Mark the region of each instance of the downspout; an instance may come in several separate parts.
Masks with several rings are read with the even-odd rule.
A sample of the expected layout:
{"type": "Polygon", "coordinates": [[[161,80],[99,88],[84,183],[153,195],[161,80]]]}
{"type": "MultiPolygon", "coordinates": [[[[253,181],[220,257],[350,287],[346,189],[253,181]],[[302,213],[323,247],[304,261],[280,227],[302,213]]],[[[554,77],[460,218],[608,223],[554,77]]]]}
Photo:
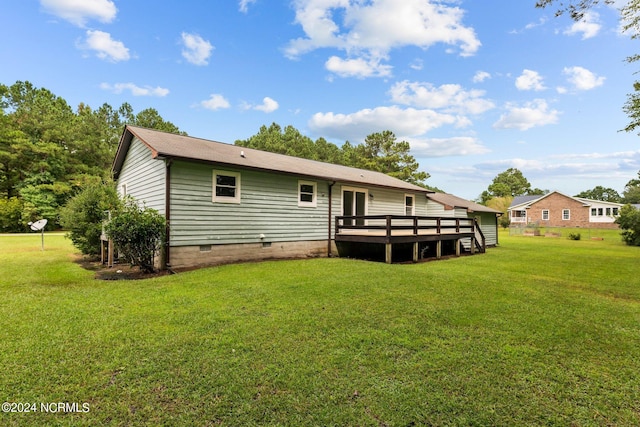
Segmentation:
{"type": "Polygon", "coordinates": [[[334,181],[328,185],[328,229],[327,252],[327,256],[330,257],[332,256],[332,222],[333,224],[332,217],[332,189],[336,182],[334,181]]]}
{"type": "Polygon", "coordinates": [[[164,269],[170,269],[171,266],[170,261],[170,241],[171,199],[171,169],[172,159],[165,159],[165,166],[166,170],[165,177],[165,245],[164,269]]]}

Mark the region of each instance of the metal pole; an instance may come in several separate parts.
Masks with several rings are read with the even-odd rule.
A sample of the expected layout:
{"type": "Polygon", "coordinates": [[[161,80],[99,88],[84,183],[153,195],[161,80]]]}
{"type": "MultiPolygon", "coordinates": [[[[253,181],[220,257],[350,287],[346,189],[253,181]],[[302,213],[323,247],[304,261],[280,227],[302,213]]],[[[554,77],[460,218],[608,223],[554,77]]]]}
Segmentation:
{"type": "Polygon", "coordinates": [[[41,233],[41,250],[44,251],[44,228],[42,228],[41,233]]]}

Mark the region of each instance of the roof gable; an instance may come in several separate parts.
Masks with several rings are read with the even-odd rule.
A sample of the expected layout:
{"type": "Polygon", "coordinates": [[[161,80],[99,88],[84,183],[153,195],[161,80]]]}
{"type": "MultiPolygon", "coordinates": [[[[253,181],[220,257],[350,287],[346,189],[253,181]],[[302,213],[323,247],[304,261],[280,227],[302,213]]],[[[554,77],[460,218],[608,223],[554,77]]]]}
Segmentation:
{"type": "Polygon", "coordinates": [[[127,125],[124,130],[112,168],[113,176],[117,178],[123,166],[125,157],[134,137],[138,139],[150,149],[153,158],[172,158],[190,161],[201,162],[289,174],[331,181],[337,181],[354,184],[400,189],[407,191],[426,193],[432,193],[432,191],[387,175],[383,173],[273,153],[219,142],[127,125]]]}
{"type": "Polygon", "coordinates": [[[573,197],[557,191],[554,191],[541,196],[538,195],[534,196],[516,196],[510,205],[509,210],[518,209],[526,209],[544,199],[553,195],[559,195],[580,204],[584,206],[599,205],[608,205],[620,207],[624,204],[611,202],[601,201],[578,197],[573,197]]]}

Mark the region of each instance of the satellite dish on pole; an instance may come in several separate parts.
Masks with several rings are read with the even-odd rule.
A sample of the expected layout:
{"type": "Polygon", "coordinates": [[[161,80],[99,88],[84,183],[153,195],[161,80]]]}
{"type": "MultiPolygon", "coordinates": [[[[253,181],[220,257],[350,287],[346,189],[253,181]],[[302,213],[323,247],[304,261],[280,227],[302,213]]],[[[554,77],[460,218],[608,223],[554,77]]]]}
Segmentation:
{"type": "Polygon", "coordinates": [[[33,231],[40,231],[44,229],[48,221],[47,219],[42,219],[35,222],[29,222],[28,224],[33,231]]]}
{"type": "Polygon", "coordinates": [[[41,231],[41,247],[44,252],[44,229],[48,221],[47,219],[42,219],[35,222],[29,222],[28,224],[33,231],[41,231]]]}

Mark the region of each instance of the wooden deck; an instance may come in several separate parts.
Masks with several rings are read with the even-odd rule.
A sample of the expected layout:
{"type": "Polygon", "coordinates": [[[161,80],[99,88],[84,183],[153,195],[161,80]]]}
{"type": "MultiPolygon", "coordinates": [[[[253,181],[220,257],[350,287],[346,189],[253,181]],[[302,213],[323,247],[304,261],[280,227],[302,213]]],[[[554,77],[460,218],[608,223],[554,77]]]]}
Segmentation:
{"type": "Polygon", "coordinates": [[[472,255],[476,251],[485,252],[486,248],[485,238],[475,219],[466,217],[432,217],[385,215],[369,216],[338,216],[335,220],[335,243],[341,242],[364,243],[385,244],[385,261],[390,264],[392,259],[393,244],[414,243],[413,261],[417,263],[419,254],[418,250],[420,242],[437,242],[437,258],[441,257],[441,249],[442,241],[455,240],[456,255],[460,255],[462,239],[471,239],[469,248],[472,255]]]}

